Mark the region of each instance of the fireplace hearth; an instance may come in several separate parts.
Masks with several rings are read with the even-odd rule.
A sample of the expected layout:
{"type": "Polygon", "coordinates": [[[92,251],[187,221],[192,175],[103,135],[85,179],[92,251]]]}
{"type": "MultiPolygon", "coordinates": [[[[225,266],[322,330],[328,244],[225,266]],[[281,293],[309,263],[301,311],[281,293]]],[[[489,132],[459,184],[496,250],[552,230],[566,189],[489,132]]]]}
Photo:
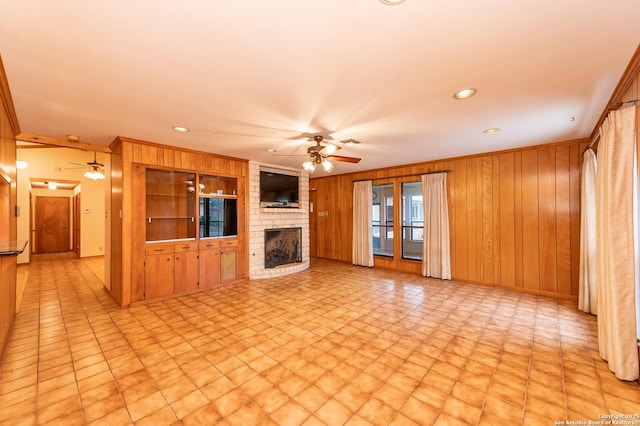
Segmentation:
{"type": "Polygon", "coordinates": [[[287,228],[265,229],[265,268],[274,268],[278,266],[294,263],[302,263],[302,246],[301,248],[302,230],[301,226],[295,228],[287,228]]]}

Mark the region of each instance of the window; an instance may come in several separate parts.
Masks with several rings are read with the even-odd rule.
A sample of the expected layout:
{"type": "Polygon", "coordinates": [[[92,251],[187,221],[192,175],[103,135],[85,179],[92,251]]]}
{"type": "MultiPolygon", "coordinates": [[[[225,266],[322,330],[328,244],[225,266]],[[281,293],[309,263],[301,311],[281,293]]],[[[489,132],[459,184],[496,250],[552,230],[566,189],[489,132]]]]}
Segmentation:
{"type": "Polygon", "coordinates": [[[393,184],[385,184],[381,185],[372,185],[373,197],[373,251],[375,255],[386,256],[393,257],[394,231],[393,214],[394,216],[393,191],[393,184]]]}
{"type": "Polygon", "coordinates": [[[416,182],[406,182],[402,183],[402,203],[401,207],[402,225],[402,257],[406,259],[422,260],[422,254],[424,234],[424,210],[422,192],[422,184],[420,180],[416,182]]]}

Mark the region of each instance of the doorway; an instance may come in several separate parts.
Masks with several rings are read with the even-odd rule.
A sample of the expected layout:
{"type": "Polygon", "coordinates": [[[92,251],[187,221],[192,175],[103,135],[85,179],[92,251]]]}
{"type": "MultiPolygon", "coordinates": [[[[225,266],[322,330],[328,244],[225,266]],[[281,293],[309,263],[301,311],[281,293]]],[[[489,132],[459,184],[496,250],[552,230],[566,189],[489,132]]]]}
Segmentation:
{"type": "Polygon", "coordinates": [[[35,240],[36,238],[35,251],[36,254],[62,252],[69,251],[71,246],[70,227],[70,199],[66,197],[35,196],[35,240]]]}

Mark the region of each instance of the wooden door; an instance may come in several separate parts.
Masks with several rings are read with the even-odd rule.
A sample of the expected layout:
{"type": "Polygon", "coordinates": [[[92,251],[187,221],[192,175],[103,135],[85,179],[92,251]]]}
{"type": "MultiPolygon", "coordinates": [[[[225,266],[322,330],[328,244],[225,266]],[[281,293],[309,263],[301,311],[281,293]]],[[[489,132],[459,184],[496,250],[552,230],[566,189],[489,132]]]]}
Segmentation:
{"type": "Polygon", "coordinates": [[[148,255],[145,259],[145,299],[147,300],[170,295],[174,293],[174,254],[160,254],[158,255],[148,255]]]}
{"type": "Polygon", "coordinates": [[[211,288],[220,282],[221,275],[220,274],[220,252],[218,248],[211,248],[209,249],[201,249],[199,253],[199,274],[200,288],[211,288]]]}
{"type": "Polygon", "coordinates": [[[36,196],[36,240],[37,244],[36,253],[49,253],[70,251],[70,202],[68,197],[50,197],[36,196]]]}
{"type": "Polygon", "coordinates": [[[183,251],[175,254],[175,293],[182,293],[197,290],[199,285],[199,278],[198,255],[198,251],[183,251]]]}
{"type": "Polygon", "coordinates": [[[309,257],[317,257],[317,229],[316,196],[316,192],[314,188],[310,192],[309,217],[309,226],[310,238],[309,257]]]}

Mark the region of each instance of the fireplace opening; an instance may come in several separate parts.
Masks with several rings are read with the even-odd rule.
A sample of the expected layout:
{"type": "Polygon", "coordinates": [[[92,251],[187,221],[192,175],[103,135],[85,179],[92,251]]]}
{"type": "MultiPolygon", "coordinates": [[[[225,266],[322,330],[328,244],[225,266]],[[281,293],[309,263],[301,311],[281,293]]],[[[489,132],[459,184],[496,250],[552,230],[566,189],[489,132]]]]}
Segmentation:
{"type": "Polygon", "coordinates": [[[295,228],[265,229],[265,268],[271,268],[292,263],[302,263],[301,241],[302,235],[302,227],[295,228]]]}

